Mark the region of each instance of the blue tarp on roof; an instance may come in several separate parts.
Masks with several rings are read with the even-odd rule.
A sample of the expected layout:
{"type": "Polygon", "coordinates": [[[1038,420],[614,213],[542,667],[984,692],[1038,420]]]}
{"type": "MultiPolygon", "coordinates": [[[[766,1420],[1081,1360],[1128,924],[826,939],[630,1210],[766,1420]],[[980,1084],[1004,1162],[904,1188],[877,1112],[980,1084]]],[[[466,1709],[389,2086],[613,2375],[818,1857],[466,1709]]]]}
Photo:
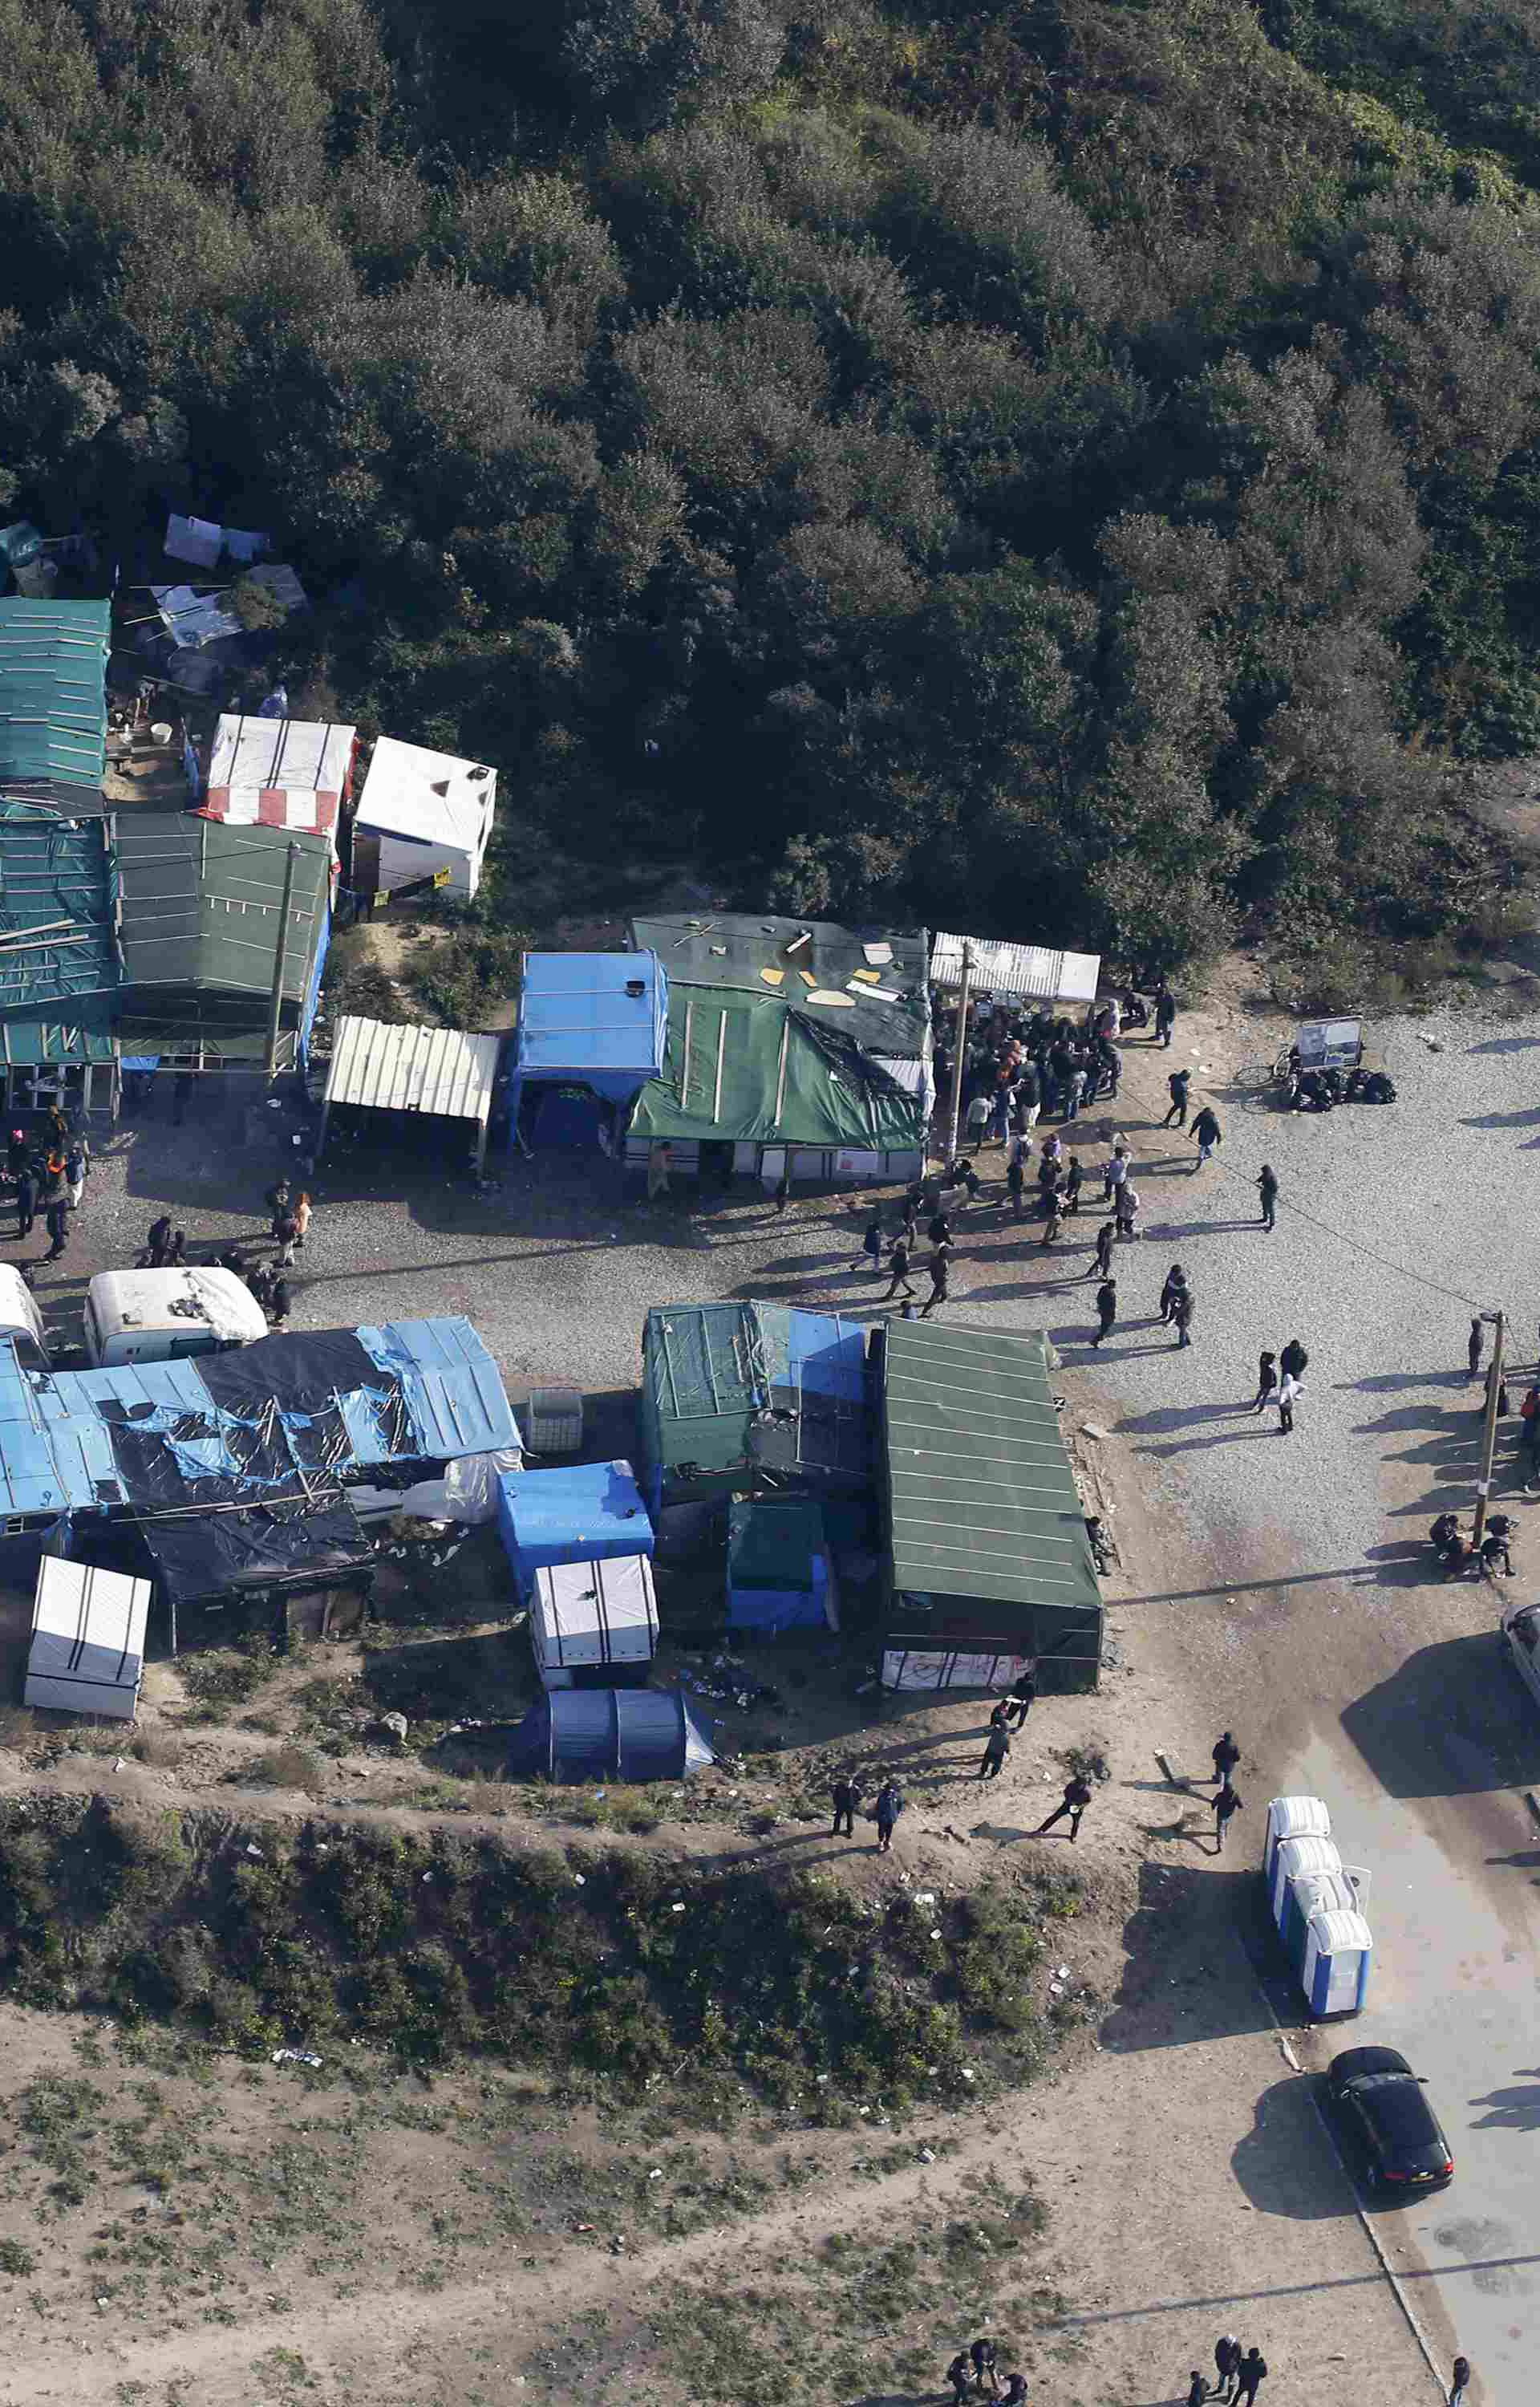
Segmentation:
{"type": "Polygon", "coordinates": [[[629,1461],[614,1461],[503,1474],[498,1481],[498,1525],[523,1592],[529,1592],[535,1572],[544,1566],[653,1553],[655,1542],[652,1525],[629,1461]]]}
{"type": "Polygon", "coordinates": [[[149,1513],[208,1501],[191,1489],[200,1481],[220,1482],[242,1502],[304,1502],[395,1463],[445,1460],[519,1446],[516,1425],[492,1359],[467,1320],[446,1317],[343,1332],[299,1332],[200,1360],[55,1374],[24,1372],[9,1341],[0,1342],[0,1513],[14,1515],[134,1508],[149,1513]]]}
{"type": "Polygon", "coordinates": [[[627,1103],[644,1081],[659,1076],[663,1066],[668,1020],[668,981],[662,963],[653,951],[619,953],[530,953],[525,958],[515,1063],[515,1085],[532,1079],[570,1079],[586,1084],[607,1102],[627,1103]]]}

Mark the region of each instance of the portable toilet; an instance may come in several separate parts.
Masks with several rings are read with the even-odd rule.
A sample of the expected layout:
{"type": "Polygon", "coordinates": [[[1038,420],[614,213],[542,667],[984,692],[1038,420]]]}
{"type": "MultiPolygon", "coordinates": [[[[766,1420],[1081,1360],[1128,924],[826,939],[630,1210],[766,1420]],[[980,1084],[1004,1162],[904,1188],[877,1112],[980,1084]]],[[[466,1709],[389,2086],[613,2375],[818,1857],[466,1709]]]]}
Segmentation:
{"type": "Polygon", "coordinates": [[[1297,1836],[1331,1837],[1331,1817],[1324,1802],[1313,1797],[1286,1797],[1271,1800],[1267,1809],[1263,1873],[1270,1895],[1273,1887],[1274,1857],[1280,1842],[1297,1836]]]}
{"type": "Polygon", "coordinates": [[[1275,1921],[1287,1939],[1285,1925],[1286,1900],[1291,1882],[1301,1874],[1339,1873],[1342,1864],[1336,1844],[1328,1837],[1307,1835],[1284,1839],[1275,1850],[1268,1902],[1275,1921]]]}
{"type": "MultiPolygon", "coordinates": [[[[1347,1871],[1313,1870],[1293,1873],[1286,1881],[1278,1914],[1279,1930],[1292,1963],[1297,1966],[1303,1959],[1307,1928],[1313,1916],[1326,1911],[1360,1911],[1358,1893],[1347,1871]]],[[[1332,1842],[1295,1842],[1289,1844],[1302,1846],[1334,1845],[1332,1842]]]]}
{"type": "Polygon", "coordinates": [[[1301,1983],[1313,2015],[1325,2016],[1358,2013],[1365,2002],[1373,1943],[1369,1926],[1362,1915],[1352,1910],[1334,1910],[1313,1916],[1307,1925],[1301,1983]]]}

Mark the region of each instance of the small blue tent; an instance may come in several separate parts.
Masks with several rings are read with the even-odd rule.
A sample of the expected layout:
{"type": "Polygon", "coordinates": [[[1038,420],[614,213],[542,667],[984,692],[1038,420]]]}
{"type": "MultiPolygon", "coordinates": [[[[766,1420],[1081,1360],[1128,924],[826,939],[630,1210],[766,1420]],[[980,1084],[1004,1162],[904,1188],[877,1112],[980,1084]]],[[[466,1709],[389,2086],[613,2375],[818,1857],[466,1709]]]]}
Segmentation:
{"type": "Polygon", "coordinates": [[[731,1504],[728,1517],[728,1625],[731,1630],[768,1639],[788,1631],[827,1631],[838,1626],[832,1573],[820,1507],[802,1500],[764,1500],[731,1504]]]}
{"type": "Polygon", "coordinates": [[[641,1781],[680,1778],[713,1763],[709,1724],[697,1719],[682,1693],[642,1688],[574,1689],[547,1692],[513,1731],[507,1768],[510,1778],[545,1777],[567,1784],[600,1779],[641,1781]]]}
{"type": "Polygon", "coordinates": [[[592,1147],[646,1082],[661,1075],[667,1037],[668,981],[662,963],[653,951],[619,953],[531,953],[525,957],[512,1083],[512,1107],[525,1142],[531,1146],[592,1147]]]}
{"type": "Polygon", "coordinates": [[[629,1461],[615,1460],[501,1474],[498,1485],[497,1521],[504,1546],[515,1568],[521,1593],[528,1595],[534,1574],[540,1567],[654,1553],[653,1527],[629,1461]]]}

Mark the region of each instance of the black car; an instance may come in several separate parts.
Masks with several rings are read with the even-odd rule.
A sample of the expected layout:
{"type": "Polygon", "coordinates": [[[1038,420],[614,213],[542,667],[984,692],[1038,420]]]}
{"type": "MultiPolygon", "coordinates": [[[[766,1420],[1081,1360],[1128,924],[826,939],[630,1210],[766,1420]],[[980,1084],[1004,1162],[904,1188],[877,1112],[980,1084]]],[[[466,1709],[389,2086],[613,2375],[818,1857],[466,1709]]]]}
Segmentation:
{"type": "Polygon", "coordinates": [[[1425,2097],[1421,2082],[1400,2053],[1388,2047],[1362,2046],[1335,2057],[1327,2073],[1328,2093],[1341,2119],[1365,2160],[1369,2176],[1377,2186],[1398,2195],[1445,2186],[1453,2175],[1453,2159],[1448,2142],[1425,2097]]]}

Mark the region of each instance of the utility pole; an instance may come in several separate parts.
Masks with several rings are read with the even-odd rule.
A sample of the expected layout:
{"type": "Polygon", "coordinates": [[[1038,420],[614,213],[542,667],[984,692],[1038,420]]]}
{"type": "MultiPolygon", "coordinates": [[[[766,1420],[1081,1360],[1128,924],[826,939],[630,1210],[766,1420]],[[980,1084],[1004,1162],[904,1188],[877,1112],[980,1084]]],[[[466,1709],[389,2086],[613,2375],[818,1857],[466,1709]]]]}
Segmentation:
{"type": "Polygon", "coordinates": [[[290,920],[292,905],[296,869],[300,847],[291,841],[287,849],[279,929],[277,934],[265,1059],[266,1075],[270,1080],[276,1075],[281,1033],[290,920]]]}
{"type": "Polygon", "coordinates": [[[964,1068],[967,1056],[972,966],[970,947],[965,942],[962,954],[960,997],[949,1115],[948,1143],[945,1159],[948,1164],[957,1157],[964,1068]]]}
{"type": "Polygon", "coordinates": [[[1489,1370],[1481,1441],[1481,1450],[1471,1545],[1478,1549],[1483,1538],[1491,1493],[1498,1418],[1498,1407],[1504,1374],[1505,1315],[1500,1311],[1481,1315],[1495,1326],[1492,1358],[1489,1370]]]}

